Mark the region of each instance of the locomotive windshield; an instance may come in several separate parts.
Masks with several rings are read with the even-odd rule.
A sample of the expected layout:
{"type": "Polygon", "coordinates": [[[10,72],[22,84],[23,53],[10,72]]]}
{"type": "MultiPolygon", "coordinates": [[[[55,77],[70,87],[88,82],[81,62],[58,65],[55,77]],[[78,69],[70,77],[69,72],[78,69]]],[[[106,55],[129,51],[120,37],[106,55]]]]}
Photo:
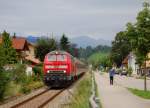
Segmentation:
{"type": "Polygon", "coordinates": [[[66,61],[67,59],[66,55],[57,55],[57,61],[66,61]]]}
{"type": "Polygon", "coordinates": [[[52,54],[51,54],[49,55],[48,56],[48,61],[66,61],[67,60],[67,56],[63,54],[56,55],[52,54]]]}
{"type": "Polygon", "coordinates": [[[48,55],[48,61],[56,61],[56,55],[48,55]]]}

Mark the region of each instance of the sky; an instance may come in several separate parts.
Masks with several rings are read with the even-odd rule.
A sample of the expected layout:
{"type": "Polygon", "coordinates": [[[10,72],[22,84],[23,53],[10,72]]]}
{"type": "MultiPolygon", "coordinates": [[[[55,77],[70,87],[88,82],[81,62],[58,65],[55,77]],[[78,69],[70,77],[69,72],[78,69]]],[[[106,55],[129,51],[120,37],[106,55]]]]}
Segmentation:
{"type": "Polygon", "coordinates": [[[15,32],[17,36],[18,35],[25,36],[32,35],[36,36],[47,35],[61,36],[64,32],[69,38],[80,36],[87,36],[92,37],[96,39],[101,38],[107,40],[113,40],[115,36],[116,33],[120,31],[125,29],[125,26],[127,22],[133,22],[133,24],[136,20],[137,13],[142,9],[142,0],[0,0],[0,31],[1,33],[4,29],[5,30],[12,34],[15,32]]]}

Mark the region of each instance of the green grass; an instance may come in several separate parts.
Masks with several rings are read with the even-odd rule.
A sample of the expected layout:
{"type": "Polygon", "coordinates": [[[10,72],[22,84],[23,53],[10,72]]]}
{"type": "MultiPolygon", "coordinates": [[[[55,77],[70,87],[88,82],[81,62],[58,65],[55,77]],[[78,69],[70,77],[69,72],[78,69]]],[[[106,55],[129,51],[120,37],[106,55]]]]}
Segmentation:
{"type": "MultiPolygon", "coordinates": [[[[145,78],[145,76],[139,76],[141,77],[136,77],[136,79],[140,79],[144,80],[145,78]]],[[[147,76],[146,80],[150,80],[147,76]]]]}
{"type": "Polygon", "coordinates": [[[89,103],[89,98],[91,95],[91,85],[92,87],[91,79],[91,75],[87,73],[84,79],[80,81],[76,88],[73,98],[72,97],[72,102],[69,108],[90,108],[89,103]]]}
{"type": "Polygon", "coordinates": [[[20,95],[20,93],[21,85],[14,83],[14,81],[11,81],[7,86],[7,88],[5,92],[5,98],[7,98],[20,95]]]}
{"type": "Polygon", "coordinates": [[[128,90],[132,92],[134,94],[145,99],[150,99],[150,91],[138,90],[139,89],[128,88],[128,90]]]}
{"type": "Polygon", "coordinates": [[[24,86],[19,84],[17,84],[13,81],[11,81],[7,86],[6,91],[5,89],[4,95],[6,100],[12,97],[16,96],[20,96],[20,95],[29,93],[33,90],[37,89],[45,85],[43,83],[42,81],[33,81],[29,83],[29,84],[24,86]]]}

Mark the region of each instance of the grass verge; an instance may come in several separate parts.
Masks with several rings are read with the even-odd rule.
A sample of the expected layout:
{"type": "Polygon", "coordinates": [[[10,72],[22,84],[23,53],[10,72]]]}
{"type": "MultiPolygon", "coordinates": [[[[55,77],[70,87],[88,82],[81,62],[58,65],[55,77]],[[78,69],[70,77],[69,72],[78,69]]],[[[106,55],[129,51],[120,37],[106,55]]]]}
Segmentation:
{"type": "Polygon", "coordinates": [[[128,90],[132,92],[134,94],[142,98],[146,99],[150,99],[150,91],[138,90],[139,89],[128,88],[128,90]]]}
{"type": "Polygon", "coordinates": [[[84,79],[80,81],[75,90],[74,97],[72,98],[72,102],[70,106],[70,108],[90,108],[89,103],[89,98],[91,95],[91,87],[92,85],[91,80],[91,76],[88,72],[84,77],[84,79]]]}
{"type": "Polygon", "coordinates": [[[39,88],[43,86],[44,86],[43,82],[39,81],[33,81],[27,85],[23,86],[19,84],[17,84],[12,81],[12,82],[9,83],[7,88],[5,92],[5,99],[6,99],[16,96],[21,96],[22,94],[26,94],[31,92],[31,91],[39,88]]]}

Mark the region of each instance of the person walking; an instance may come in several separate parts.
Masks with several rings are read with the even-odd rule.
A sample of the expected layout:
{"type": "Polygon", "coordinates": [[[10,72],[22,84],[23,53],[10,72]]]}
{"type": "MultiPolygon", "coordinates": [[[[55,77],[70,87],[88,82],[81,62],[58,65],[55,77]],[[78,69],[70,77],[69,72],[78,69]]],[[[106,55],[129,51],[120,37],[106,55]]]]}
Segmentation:
{"type": "Polygon", "coordinates": [[[109,71],[110,83],[110,85],[113,85],[114,76],[115,74],[115,69],[113,68],[112,67],[109,71]]]}

